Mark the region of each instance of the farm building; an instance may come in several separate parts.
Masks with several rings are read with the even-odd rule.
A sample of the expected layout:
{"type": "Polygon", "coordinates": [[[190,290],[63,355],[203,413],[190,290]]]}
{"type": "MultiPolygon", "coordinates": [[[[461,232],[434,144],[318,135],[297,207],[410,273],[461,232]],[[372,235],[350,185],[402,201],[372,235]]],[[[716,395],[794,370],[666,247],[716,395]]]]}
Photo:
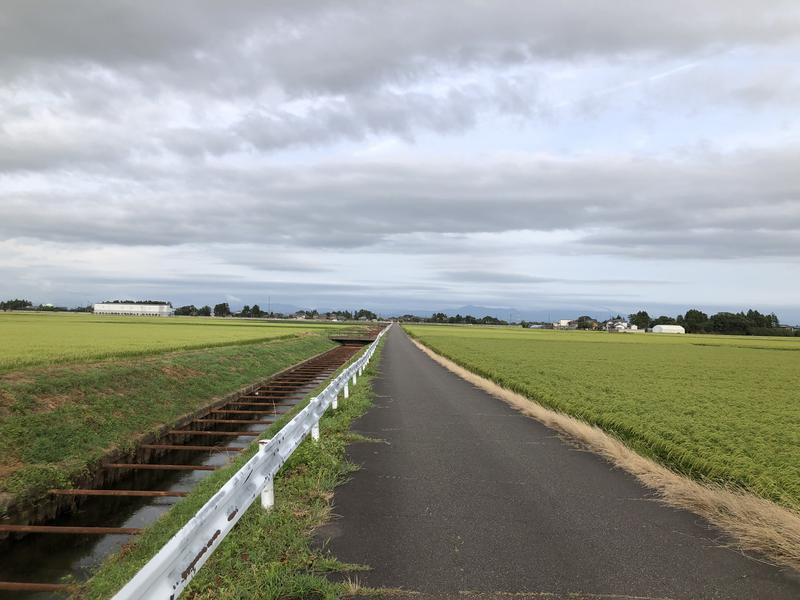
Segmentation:
{"type": "Polygon", "coordinates": [[[653,333],[661,333],[682,334],[686,333],[684,327],[679,325],[660,324],[656,325],[652,328],[653,333]]]}
{"type": "Polygon", "coordinates": [[[154,316],[167,317],[174,316],[175,309],[170,304],[150,303],[141,304],[135,303],[128,303],[107,302],[93,304],[93,311],[95,314],[136,316],[154,316]]]}
{"type": "Polygon", "coordinates": [[[604,328],[609,332],[625,332],[638,331],[638,326],[628,323],[629,322],[613,319],[605,323],[604,328]]]}

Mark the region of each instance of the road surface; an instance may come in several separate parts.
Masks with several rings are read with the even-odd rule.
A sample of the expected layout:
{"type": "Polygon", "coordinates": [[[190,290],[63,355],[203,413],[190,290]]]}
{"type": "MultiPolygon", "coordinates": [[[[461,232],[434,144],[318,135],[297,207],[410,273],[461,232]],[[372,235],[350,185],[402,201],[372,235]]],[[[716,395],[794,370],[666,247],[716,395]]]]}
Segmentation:
{"type": "Polygon", "coordinates": [[[380,376],[375,379],[376,405],[353,426],[356,431],[384,442],[352,444],[350,457],[363,468],[336,491],[334,512],[338,517],[318,533],[339,560],[370,565],[371,571],[349,575],[366,586],[420,592],[415,598],[555,598],[800,599],[800,578],[794,571],[778,568],[725,546],[727,538],[696,515],[659,504],[635,479],[591,453],[576,449],[539,423],[519,413],[439,366],[415,347],[397,325],[390,332],[383,351],[380,376]]]}

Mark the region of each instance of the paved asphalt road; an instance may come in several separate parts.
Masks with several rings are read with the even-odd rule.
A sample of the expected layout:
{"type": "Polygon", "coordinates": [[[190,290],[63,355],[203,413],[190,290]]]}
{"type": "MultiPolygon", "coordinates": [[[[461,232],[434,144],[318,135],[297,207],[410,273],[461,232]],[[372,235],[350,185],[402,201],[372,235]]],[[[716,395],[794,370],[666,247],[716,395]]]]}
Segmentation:
{"type": "Polygon", "coordinates": [[[318,534],[341,561],[371,565],[372,571],[355,574],[363,585],[403,589],[441,598],[680,598],[800,599],[800,577],[790,570],[779,569],[725,547],[725,538],[697,516],[661,505],[631,477],[590,453],[575,449],[545,427],[453,375],[416,349],[399,327],[392,328],[384,349],[380,377],[375,379],[376,405],[354,425],[357,431],[386,442],[353,444],[350,458],[364,467],[336,492],[334,512],[340,516],[318,534]]]}

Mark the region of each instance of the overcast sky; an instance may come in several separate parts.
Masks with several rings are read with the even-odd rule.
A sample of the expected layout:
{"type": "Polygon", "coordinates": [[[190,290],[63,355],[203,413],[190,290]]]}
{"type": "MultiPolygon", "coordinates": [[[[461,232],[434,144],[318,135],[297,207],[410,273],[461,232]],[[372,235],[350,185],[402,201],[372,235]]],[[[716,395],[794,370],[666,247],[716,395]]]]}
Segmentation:
{"type": "Polygon", "coordinates": [[[188,2],[4,0],[0,9],[0,295],[71,305],[114,298],[153,298],[182,303],[279,303],[303,306],[436,309],[470,304],[597,314],[660,307],[763,308],[800,322],[800,4],[795,0],[625,1],[386,1],[188,2]]]}

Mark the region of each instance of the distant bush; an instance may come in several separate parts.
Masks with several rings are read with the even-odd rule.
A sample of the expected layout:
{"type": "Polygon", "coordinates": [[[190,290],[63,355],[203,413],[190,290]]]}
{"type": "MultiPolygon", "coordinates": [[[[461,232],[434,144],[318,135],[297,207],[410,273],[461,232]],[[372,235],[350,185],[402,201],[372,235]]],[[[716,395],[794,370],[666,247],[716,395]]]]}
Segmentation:
{"type": "Polygon", "coordinates": [[[214,316],[221,317],[226,317],[231,315],[231,311],[228,302],[216,304],[213,310],[214,316]]]}
{"type": "Polygon", "coordinates": [[[791,328],[781,327],[770,328],[768,327],[753,327],[749,330],[750,335],[763,336],[800,337],[800,330],[795,330],[791,328]]]}
{"type": "Polygon", "coordinates": [[[6,311],[11,310],[23,310],[32,307],[32,302],[28,300],[18,299],[14,299],[0,302],[0,310],[6,311]]]}
{"type": "Polygon", "coordinates": [[[629,322],[636,325],[641,329],[649,328],[659,324],[675,324],[683,326],[688,333],[706,333],[744,335],[796,336],[792,330],[780,326],[778,317],[774,313],[764,314],[752,309],[736,313],[726,312],[720,312],[709,317],[706,313],[696,309],[689,309],[685,315],[678,314],[674,319],[668,316],[661,316],[653,320],[646,311],[640,311],[629,315],[629,322]]]}

